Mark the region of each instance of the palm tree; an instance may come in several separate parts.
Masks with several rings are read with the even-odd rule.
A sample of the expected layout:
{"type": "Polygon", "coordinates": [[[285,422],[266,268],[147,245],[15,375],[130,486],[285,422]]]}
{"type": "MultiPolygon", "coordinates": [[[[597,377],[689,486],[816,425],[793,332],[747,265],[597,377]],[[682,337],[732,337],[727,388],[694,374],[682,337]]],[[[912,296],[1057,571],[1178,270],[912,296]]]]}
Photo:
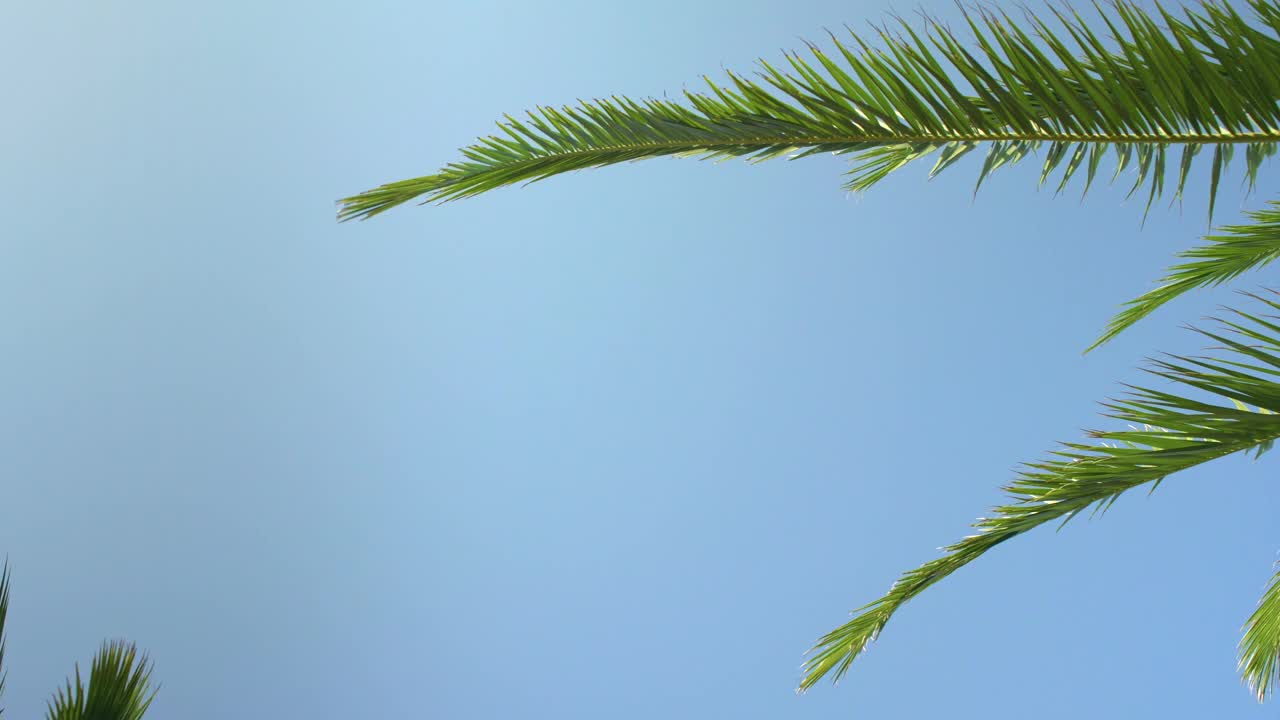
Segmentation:
{"type": "MultiPolygon", "coordinates": [[[[140,720],[154,698],[155,692],[150,683],[151,667],[145,655],[139,655],[134,645],[120,641],[104,642],[92,663],[87,687],[83,684],[77,664],[73,682],[69,679],[65,687],[58,690],[48,705],[47,720],[140,720]]],[[[0,695],[3,694],[5,674],[4,657],[4,627],[8,609],[10,575],[7,562],[0,571],[0,695]]],[[[0,718],[4,710],[0,706],[0,718]]]]}
{"type": "MultiPolygon", "coordinates": [[[[1253,190],[1260,165],[1280,146],[1280,1],[1250,0],[1248,18],[1227,4],[1208,0],[1191,9],[1144,11],[1129,0],[1111,0],[1098,11],[1099,33],[1075,10],[1054,8],[1018,20],[986,8],[964,13],[971,42],[927,16],[919,29],[901,20],[878,30],[878,47],[855,33],[829,37],[834,53],[810,44],[808,57],[787,53],[782,69],[763,61],[755,78],[729,73],[727,83],[708,81],[706,91],[684,93],[684,102],[614,97],[559,108],[541,107],[521,119],[508,116],[498,122],[499,134],[481,138],[435,174],[386,184],[340,201],[339,219],[367,219],[410,200],[450,201],[571,171],[660,156],[742,157],[752,160],[834,153],[854,158],[845,187],[861,192],[914,160],[934,155],[933,177],[979,147],[985,151],[977,186],[993,171],[1041,153],[1040,185],[1055,175],[1058,191],[1082,179],[1085,193],[1106,160],[1117,178],[1128,168],[1135,172],[1130,194],[1143,191],[1147,209],[1167,192],[1180,199],[1190,170],[1208,159],[1210,220],[1219,184],[1241,152],[1244,179],[1253,190]]],[[[853,619],[817,640],[799,687],[806,690],[828,674],[837,681],[905,602],[998,544],[1049,521],[1066,522],[1086,509],[1104,510],[1123,492],[1146,484],[1153,489],[1169,474],[1233,453],[1266,451],[1280,435],[1280,327],[1268,312],[1280,309],[1275,296],[1253,296],[1262,312],[1229,311],[1217,329],[1200,331],[1222,348],[1217,358],[1171,356],[1150,366],[1151,374],[1176,383],[1189,394],[1141,388],[1103,405],[1107,415],[1140,429],[1093,432],[1090,442],[1066,443],[1024,469],[1006,488],[1009,500],[975,525],[977,532],[944,549],[945,555],[903,575],[885,596],[860,608],[853,619]]],[[[1273,200],[1239,224],[1221,228],[1169,268],[1158,287],[1126,303],[1089,349],[1102,344],[1185,291],[1223,283],[1280,257],[1280,200],[1273,200]]],[[[1280,575],[1276,575],[1244,629],[1239,658],[1243,678],[1261,701],[1280,684],[1280,575]]]]}

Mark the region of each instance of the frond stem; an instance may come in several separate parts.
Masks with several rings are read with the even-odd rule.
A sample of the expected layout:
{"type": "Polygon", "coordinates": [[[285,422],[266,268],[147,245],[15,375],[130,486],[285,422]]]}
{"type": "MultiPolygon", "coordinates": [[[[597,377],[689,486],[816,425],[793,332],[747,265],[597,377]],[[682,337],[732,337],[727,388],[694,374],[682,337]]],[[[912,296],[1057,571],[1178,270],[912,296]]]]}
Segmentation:
{"type": "MultiPolygon", "coordinates": [[[[759,136],[720,141],[701,139],[612,144],[596,144],[567,152],[539,154],[506,162],[503,166],[509,168],[577,157],[643,150],[668,151],[695,151],[756,146],[763,148],[795,147],[816,148],[831,147],[833,151],[856,145],[883,145],[929,143],[1038,142],[1175,145],[1220,144],[1280,143],[1280,130],[1263,130],[1243,133],[1186,133],[1171,135],[1159,133],[1125,134],[1097,134],[1050,131],[1042,133],[1008,132],[948,133],[909,135],[892,134],[852,136],[759,136]]],[[[460,172],[454,179],[459,180],[474,173],[460,172]]],[[[490,172],[490,167],[475,172],[490,172]]]]}
{"type": "Polygon", "coordinates": [[[609,145],[594,145],[570,152],[533,156],[511,164],[569,157],[596,152],[603,153],[651,148],[656,149],[686,148],[690,150],[709,148],[755,145],[773,147],[791,145],[808,147],[860,145],[971,142],[1040,142],[1158,144],[1169,145],[1192,144],[1235,144],[1280,142],[1280,129],[1254,132],[1227,134],[1190,133],[1173,135],[1147,133],[1118,135],[1056,132],[1034,133],[967,133],[916,135],[810,136],[753,137],[722,141],[693,140],[650,142],[609,145]]]}

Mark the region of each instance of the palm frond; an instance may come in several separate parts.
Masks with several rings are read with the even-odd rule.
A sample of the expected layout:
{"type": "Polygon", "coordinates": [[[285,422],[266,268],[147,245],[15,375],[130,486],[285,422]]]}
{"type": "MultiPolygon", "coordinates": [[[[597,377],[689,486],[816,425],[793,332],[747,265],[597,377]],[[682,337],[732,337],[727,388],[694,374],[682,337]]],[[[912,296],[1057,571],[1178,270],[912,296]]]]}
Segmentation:
{"type": "MultiPolygon", "coordinates": [[[[2,699],[7,676],[7,669],[4,662],[5,650],[5,626],[9,603],[10,573],[7,559],[0,571],[0,699],[2,699]]],[[[3,707],[0,705],[0,716],[3,716],[3,707]]]]}
{"type": "MultiPolygon", "coordinates": [[[[993,515],[975,522],[977,532],[945,548],[945,555],[904,574],[883,597],[858,609],[853,619],[819,639],[804,667],[801,690],[809,688],[830,672],[838,682],[854,659],[874,641],[898,609],[935,583],[1005,541],[1050,521],[1065,522],[1090,508],[1105,510],[1123,492],[1149,483],[1153,487],[1170,474],[1231,454],[1265,447],[1280,436],[1280,352],[1280,326],[1261,316],[1234,311],[1231,317],[1219,321],[1220,331],[1197,330],[1226,351],[1222,358],[1168,356],[1147,368],[1151,375],[1229,402],[1224,405],[1167,391],[1132,386],[1126,397],[1104,403],[1106,415],[1129,425],[1130,429],[1092,432],[1093,443],[1065,443],[1044,460],[1027,464],[1005,489],[1010,500],[995,509],[993,515]]],[[[1255,297],[1264,307],[1280,311],[1280,303],[1274,297],[1255,297]]],[[[1264,637],[1259,630],[1246,638],[1264,637]]]]}
{"type": "Polygon", "coordinates": [[[1240,668],[1244,680],[1260,701],[1265,701],[1274,691],[1276,685],[1280,683],[1280,573],[1277,573],[1266,590],[1257,608],[1244,626],[1244,634],[1240,646],[1240,668]]]}
{"type": "Polygon", "coordinates": [[[1002,13],[983,10],[965,17],[977,49],[973,51],[945,25],[926,18],[921,33],[902,20],[892,29],[878,29],[879,49],[851,31],[844,41],[832,34],[835,56],[811,45],[809,59],[789,53],[783,70],[763,61],[755,79],[729,72],[726,84],[708,81],[706,92],[685,91],[684,102],[616,97],[556,108],[542,106],[522,120],[509,116],[497,123],[499,131],[462,150],[464,158],[431,175],[387,184],[340,201],[339,219],[368,218],[410,200],[447,201],[581,169],[668,155],[761,159],[828,152],[853,155],[857,161],[847,186],[861,191],[912,160],[940,152],[935,174],[978,146],[988,151],[978,180],[1047,146],[1042,178],[1062,167],[1061,187],[1081,171],[1091,183],[1106,151],[1114,153],[1117,172],[1134,161],[1138,175],[1133,191],[1146,187],[1148,207],[1164,190],[1168,150],[1181,147],[1174,195],[1179,194],[1200,149],[1212,149],[1213,188],[1232,159],[1232,146],[1244,145],[1249,178],[1280,139],[1280,7],[1272,0],[1251,0],[1253,23],[1226,4],[1206,2],[1178,17],[1162,9],[1154,17],[1127,0],[1118,0],[1100,12],[1111,36],[1107,42],[1076,13],[1052,9],[1053,22],[1030,13],[1021,25],[1002,13]]]}
{"type": "Polygon", "coordinates": [[[1089,347],[1086,352],[1106,342],[1171,300],[1192,289],[1217,285],[1232,279],[1245,272],[1265,265],[1280,257],[1280,201],[1270,201],[1267,209],[1245,213],[1253,224],[1224,226],[1219,230],[1222,234],[1205,237],[1209,243],[1183,252],[1177,256],[1189,261],[1169,268],[1160,286],[1125,304],[1124,309],[1111,320],[1102,336],[1089,347]]]}
{"type": "Polygon", "coordinates": [[[145,655],[140,656],[132,644],[117,641],[104,643],[93,661],[87,688],[83,685],[78,665],[75,670],[74,683],[69,679],[65,688],[58,690],[48,705],[47,720],[140,720],[154,698],[155,692],[150,683],[151,668],[145,655]]]}

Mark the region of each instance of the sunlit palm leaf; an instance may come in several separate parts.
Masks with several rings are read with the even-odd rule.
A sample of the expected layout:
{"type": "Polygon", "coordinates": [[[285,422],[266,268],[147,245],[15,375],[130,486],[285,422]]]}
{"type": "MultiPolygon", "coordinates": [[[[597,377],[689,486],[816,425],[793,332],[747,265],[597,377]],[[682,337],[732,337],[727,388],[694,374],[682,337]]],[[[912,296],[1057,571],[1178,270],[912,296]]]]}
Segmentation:
{"type": "Polygon", "coordinates": [[[139,655],[133,645],[120,642],[108,642],[103,645],[93,662],[87,687],[83,686],[78,665],[75,670],[74,681],[68,680],[66,687],[57,692],[48,705],[47,720],[139,720],[152,702],[155,692],[150,683],[150,668],[147,658],[139,655]]]}
{"type": "Polygon", "coordinates": [[[1191,289],[1221,284],[1247,271],[1261,267],[1280,257],[1280,201],[1271,201],[1267,209],[1247,213],[1253,224],[1221,227],[1221,234],[1205,237],[1209,243],[1178,254],[1189,261],[1170,268],[1158,287],[1127,303],[1125,307],[1109,324],[1104,333],[1089,349],[1104,343],[1174,298],[1191,289]]]}
{"type": "Polygon", "coordinates": [[[1175,189],[1179,193],[1200,149],[1211,149],[1215,189],[1236,145],[1246,147],[1246,171],[1251,178],[1280,138],[1280,6],[1265,0],[1250,0],[1255,16],[1252,24],[1226,4],[1207,3],[1178,17],[1161,10],[1155,18],[1126,0],[1120,0],[1103,17],[1112,37],[1105,41],[1077,14],[1052,11],[1060,31],[1033,14],[1021,25],[993,11],[967,18],[977,50],[940,24],[928,20],[920,34],[905,22],[895,31],[881,30],[879,49],[853,33],[844,41],[832,36],[835,56],[812,46],[810,60],[788,54],[785,70],[764,63],[756,80],[731,73],[724,86],[708,81],[707,92],[685,92],[685,103],[615,97],[559,108],[542,107],[522,121],[509,116],[497,124],[500,132],[462,150],[464,158],[428,176],[387,184],[341,201],[340,219],[367,218],[410,200],[446,201],[585,168],[668,155],[764,159],[788,154],[853,153],[859,161],[847,186],[862,190],[914,159],[942,150],[935,172],[980,145],[988,150],[979,178],[1047,146],[1043,177],[1062,167],[1062,184],[1081,170],[1091,181],[1106,150],[1114,152],[1117,169],[1132,162],[1138,171],[1134,189],[1146,188],[1148,205],[1163,192],[1169,148],[1182,146],[1175,189]]]}
{"type": "MultiPolygon", "coordinates": [[[[1260,449],[1280,437],[1280,363],[1280,326],[1261,316],[1237,312],[1220,322],[1222,331],[1199,331],[1225,350],[1219,359],[1173,356],[1154,362],[1148,371],[1155,376],[1228,402],[1223,404],[1162,390],[1134,387],[1128,396],[1104,404],[1109,416],[1132,426],[1125,430],[1092,432],[1093,443],[1066,443],[1046,460],[1030,463],[1006,489],[1010,501],[976,523],[977,533],[943,549],[947,554],[903,575],[885,596],[857,610],[853,619],[820,639],[806,663],[801,689],[809,688],[830,672],[837,681],[848,669],[852,661],[876,638],[896,611],[922,591],[999,544],[1049,521],[1065,522],[1088,508],[1104,509],[1123,492],[1142,485],[1157,484],[1170,474],[1237,452],[1260,449]]],[[[1273,624],[1246,635],[1247,648],[1266,647],[1273,624]]],[[[1256,298],[1267,308],[1280,311],[1280,303],[1272,298],[1256,298]]]]}
{"type": "Polygon", "coordinates": [[[1256,610],[1246,623],[1240,649],[1240,667],[1244,680],[1255,693],[1259,701],[1264,701],[1274,692],[1276,685],[1280,683],[1280,572],[1272,580],[1256,610]]]}

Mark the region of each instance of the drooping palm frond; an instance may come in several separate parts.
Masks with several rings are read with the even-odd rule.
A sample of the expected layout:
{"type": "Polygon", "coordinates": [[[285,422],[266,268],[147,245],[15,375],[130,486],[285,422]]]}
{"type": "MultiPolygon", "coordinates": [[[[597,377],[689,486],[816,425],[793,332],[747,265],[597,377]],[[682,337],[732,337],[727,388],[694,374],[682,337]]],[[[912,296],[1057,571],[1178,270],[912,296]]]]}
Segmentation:
{"type": "Polygon", "coordinates": [[[1280,257],[1280,201],[1270,201],[1267,209],[1245,213],[1254,223],[1246,225],[1232,225],[1221,228],[1221,234],[1206,237],[1208,244],[1193,248],[1177,255],[1190,261],[1170,267],[1160,286],[1127,303],[1124,308],[1108,325],[1103,335],[1088,348],[1090,350],[1106,342],[1171,300],[1189,290],[1209,286],[1215,286],[1232,279],[1245,272],[1265,265],[1280,257]]]}
{"type": "Polygon", "coordinates": [[[1258,604],[1258,608],[1244,625],[1244,637],[1240,643],[1240,673],[1249,687],[1258,697],[1258,702],[1265,701],[1280,683],[1280,573],[1277,573],[1258,604]]]}
{"type": "MultiPolygon", "coordinates": [[[[1149,483],[1153,487],[1170,474],[1234,453],[1256,449],[1260,452],[1280,436],[1280,359],[1280,326],[1266,316],[1233,311],[1233,317],[1219,321],[1222,331],[1198,331],[1226,350],[1219,359],[1171,356],[1156,362],[1147,370],[1155,376],[1230,402],[1222,404],[1165,391],[1134,386],[1126,397],[1105,403],[1106,414],[1131,426],[1128,430],[1091,432],[1094,443],[1066,443],[1044,460],[1027,464],[1006,490],[1010,500],[974,525],[978,532],[944,549],[945,555],[904,574],[883,597],[858,609],[854,618],[821,638],[807,661],[801,690],[809,688],[830,672],[836,681],[845,674],[853,660],[874,641],[897,610],[933,584],[1003,542],[1052,520],[1064,523],[1088,508],[1105,509],[1123,492],[1149,483]]],[[[1268,605],[1266,625],[1245,635],[1251,669],[1276,660],[1255,659],[1254,648],[1265,654],[1273,637],[1265,634],[1274,628],[1268,605]]],[[[1280,310],[1280,301],[1272,297],[1256,297],[1266,310],[1280,310]]]]}
{"type": "MultiPolygon", "coordinates": [[[[0,700],[2,700],[7,674],[7,669],[4,662],[5,648],[5,626],[9,602],[9,590],[10,574],[7,559],[0,571],[0,700]]],[[[3,716],[3,706],[0,706],[0,716],[3,716]]]]}
{"type": "Polygon", "coordinates": [[[883,48],[875,48],[853,32],[845,42],[832,35],[837,57],[811,46],[811,60],[790,53],[786,71],[764,62],[757,80],[730,73],[727,85],[707,80],[709,91],[684,93],[686,103],[613,97],[560,108],[542,107],[522,121],[509,116],[498,123],[499,132],[463,149],[464,160],[447,165],[436,174],[387,184],[340,201],[339,219],[367,218],[410,200],[447,201],[571,171],[666,155],[761,158],[829,152],[856,156],[848,187],[862,190],[915,159],[940,151],[935,174],[978,146],[988,150],[978,179],[1047,145],[1042,178],[1062,167],[1060,187],[1081,170],[1090,183],[1108,150],[1114,153],[1117,172],[1132,163],[1138,171],[1134,190],[1147,187],[1148,205],[1164,191],[1168,150],[1181,146],[1175,186],[1179,193],[1199,151],[1210,148],[1213,189],[1231,161],[1233,146],[1244,145],[1249,178],[1280,139],[1280,6],[1273,0],[1251,0],[1252,23],[1228,5],[1208,1],[1178,17],[1161,9],[1155,18],[1127,0],[1116,0],[1101,16],[1112,37],[1104,41],[1077,13],[1052,10],[1060,30],[1029,12],[1024,25],[989,10],[965,16],[977,47],[973,52],[947,27],[927,19],[922,34],[903,21],[898,29],[878,31],[883,48]]]}
{"type": "Polygon", "coordinates": [[[68,680],[66,687],[57,691],[48,705],[47,720],[140,720],[154,698],[155,692],[150,683],[151,668],[145,655],[140,656],[132,644],[117,641],[104,643],[92,664],[87,688],[83,685],[78,665],[75,670],[74,681],[68,680]]]}
{"type": "Polygon", "coordinates": [[[1260,701],[1265,701],[1280,682],[1280,572],[1273,578],[1258,607],[1246,623],[1240,647],[1240,668],[1244,680],[1260,701]]]}

